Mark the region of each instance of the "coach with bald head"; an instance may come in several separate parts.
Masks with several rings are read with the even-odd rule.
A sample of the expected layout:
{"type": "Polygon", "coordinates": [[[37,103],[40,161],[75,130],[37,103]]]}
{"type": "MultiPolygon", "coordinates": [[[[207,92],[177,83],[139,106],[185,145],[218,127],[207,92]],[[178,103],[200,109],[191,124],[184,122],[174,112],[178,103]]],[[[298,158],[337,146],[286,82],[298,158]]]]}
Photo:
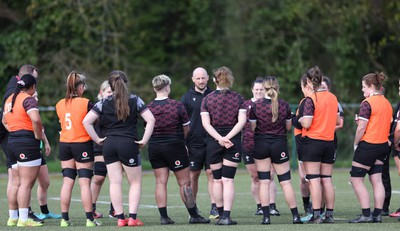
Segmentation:
{"type": "Polygon", "coordinates": [[[203,98],[212,91],[208,85],[209,77],[206,70],[202,67],[198,67],[194,70],[191,78],[194,84],[182,97],[181,101],[184,105],[190,119],[190,128],[186,143],[189,153],[191,186],[194,194],[194,198],[196,201],[198,189],[198,181],[202,169],[205,168],[208,180],[208,190],[210,197],[211,203],[210,218],[218,218],[218,213],[212,191],[213,179],[209,164],[206,163],[206,133],[202,125],[200,114],[200,109],[203,98]]]}

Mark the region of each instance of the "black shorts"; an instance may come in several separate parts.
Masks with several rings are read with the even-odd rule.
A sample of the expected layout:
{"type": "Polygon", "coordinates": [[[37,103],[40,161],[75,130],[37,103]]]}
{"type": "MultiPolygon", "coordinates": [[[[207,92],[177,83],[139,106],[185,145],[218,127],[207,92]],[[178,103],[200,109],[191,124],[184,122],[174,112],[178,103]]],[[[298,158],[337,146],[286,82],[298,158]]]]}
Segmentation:
{"type": "Polygon", "coordinates": [[[254,164],[253,151],[249,152],[250,151],[242,151],[242,158],[245,165],[252,164],[254,164]]]}
{"type": "Polygon", "coordinates": [[[42,159],[42,155],[41,153],[40,146],[38,145],[33,145],[30,143],[14,143],[10,144],[10,142],[7,147],[9,154],[9,158],[10,164],[14,164],[18,162],[27,162],[39,159],[42,159]]]}
{"type": "Polygon", "coordinates": [[[329,141],[312,139],[307,137],[302,138],[301,151],[303,161],[308,162],[319,162],[327,164],[332,164],[335,162],[336,158],[336,153],[334,143],[334,141],[329,141]]]}
{"type": "Polygon", "coordinates": [[[388,156],[389,152],[389,148],[388,143],[378,144],[372,144],[364,141],[360,141],[358,146],[354,153],[353,161],[370,167],[374,165],[376,160],[379,160],[383,162],[388,156]]]}
{"type": "MultiPolygon", "coordinates": [[[[241,147],[241,133],[238,133],[236,136],[231,139],[231,141],[234,145],[231,148],[227,149],[224,147],[220,146],[220,145],[213,137],[209,136],[207,139],[207,162],[211,164],[213,164],[222,163],[223,159],[225,159],[236,163],[240,163],[241,161],[241,153],[240,155],[241,147]]],[[[226,132],[226,134],[222,133],[221,135],[224,136],[229,132],[226,132]]]]}
{"type": "Polygon", "coordinates": [[[286,162],[290,160],[288,150],[286,138],[282,137],[272,137],[269,135],[258,135],[256,134],[254,138],[254,151],[253,158],[256,159],[262,159],[271,158],[271,162],[276,164],[280,164],[286,162]]]}
{"type": "Polygon", "coordinates": [[[40,146],[40,140],[36,139],[33,132],[25,130],[20,130],[22,131],[10,132],[7,142],[7,150],[10,163],[12,165],[18,162],[27,162],[35,160],[42,158],[40,146]]]}
{"type": "Polygon", "coordinates": [[[200,170],[204,168],[205,169],[209,169],[210,167],[208,163],[206,161],[206,146],[187,146],[189,155],[190,169],[191,170],[200,170]]]}
{"type": "Polygon", "coordinates": [[[106,165],[116,162],[120,162],[125,165],[129,167],[134,167],[141,166],[141,161],[138,144],[135,143],[134,139],[125,137],[108,136],[105,140],[103,146],[103,154],[106,165]]]}
{"type": "Polygon", "coordinates": [[[78,143],[72,143],[60,142],[59,147],[60,161],[65,161],[73,159],[77,162],[81,163],[94,162],[93,143],[92,141],[86,141],[88,142],[78,143]]]}
{"type": "Polygon", "coordinates": [[[303,161],[302,152],[301,154],[301,149],[302,139],[303,139],[301,134],[295,136],[295,141],[296,147],[297,157],[299,161],[303,161]]]}
{"type": "Polygon", "coordinates": [[[172,171],[178,171],[187,168],[189,165],[189,159],[185,145],[185,142],[182,140],[174,140],[167,142],[155,142],[149,141],[148,153],[150,162],[153,169],[168,167],[172,171]]]}
{"type": "Polygon", "coordinates": [[[94,156],[102,156],[103,150],[103,146],[99,145],[94,142],[93,143],[94,156]]]}

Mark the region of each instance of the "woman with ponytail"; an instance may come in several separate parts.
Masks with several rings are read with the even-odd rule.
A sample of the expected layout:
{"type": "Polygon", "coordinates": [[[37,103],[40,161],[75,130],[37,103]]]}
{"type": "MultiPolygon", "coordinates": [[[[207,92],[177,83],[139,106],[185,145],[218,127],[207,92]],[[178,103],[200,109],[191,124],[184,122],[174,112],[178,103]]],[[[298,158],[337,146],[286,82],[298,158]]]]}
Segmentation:
{"type": "Polygon", "coordinates": [[[117,217],[117,226],[142,226],[145,224],[137,218],[137,214],[141,195],[142,170],[141,165],[141,158],[139,150],[148,142],[154,128],[155,120],[153,115],[139,96],[129,93],[127,86],[128,78],[124,72],[116,70],[109,74],[109,82],[113,95],[106,98],[95,104],[92,110],[88,113],[83,121],[83,125],[90,136],[96,143],[103,146],[103,154],[110,182],[110,196],[115,212],[115,217],[117,217]],[[123,171],[127,176],[129,185],[129,218],[125,220],[123,206],[122,183],[123,171]],[[139,114],[143,118],[146,123],[145,131],[141,140],[138,139],[137,130],[137,122],[139,114]],[[99,137],[92,124],[101,116],[100,126],[104,128],[106,132],[104,137],[99,137]]]}
{"type": "Polygon", "coordinates": [[[292,212],[294,224],[301,224],[294,192],[291,181],[289,154],[288,152],[286,136],[292,125],[291,119],[292,117],[289,105],[285,100],[278,98],[279,88],[278,80],[272,76],[264,77],[263,86],[265,90],[265,97],[254,102],[250,112],[249,120],[251,125],[251,129],[255,132],[254,139],[254,153],[253,155],[257,170],[260,183],[260,187],[259,192],[263,214],[263,219],[261,224],[270,224],[269,191],[269,186],[271,178],[271,163],[274,168],[283,191],[287,203],[292,212]]]}
{"type": "Polygon", "coordinates": [[[382,83],[386,78],[383,73],[371,73],[366,75],[362,79],[362,89],[365,99],[361,104],[358,119],[358,123],[354,141],[354,155],[352,163],[352,167],[350,173],[351,177],[350,180],[357,198],[361,206],[362,214],[356,218],[348,222],[352,223],[368,223],[372,222],[377,223],[383,222],[381,214],[385,197],[385,190],[382,181],[383,162],[388,156],[389,143],[388,140],[392,115],[392,106],[382,93],[382,83]],[[370,204],[369,193],[364,183],[364,178],[367,173],[372,186],[374,198],[374,210],[371,215],[370,204]]]}
{"type": "Polygon", "coordinates": [[[87,88],[85,75],[72,72],[68,75],[66,89],[66,96],[56,104],[56,110],[61,127],[59,149],[63,178],[63,183],[60,195],[62,218],[60,225],[62,227],[66,227],[71,225],[69,218],[69,211],[73,187],[75,183],[76,176],[78,175],[81,194],[81,201],[86,214],[86,226],[90,227],[102,225],[100,221],[94,220],[92,208],[92,201],[90,185],[93,174],[93,163],[94,157],[92,140],[84,128],[82,124],[83,119],[92,107],[92,105],[87,98],[81,97],[87,88]]]}
{"type": "MultiPolygon", "coordinates": [[[[93,169],[94,175],[92,179],[91,185],[92,199],[93,214],[95,219],[102,218],[103,214],[96,211],[96,203],[107,174],[106,164],[104,163],[103,150],[102,146],[97,144],[94,141],[94,165],[93,169]]],[[[108,81],[109,80],[105,80],[100,86],[99,92],[97,97],[99,101],[106,98],[111,95],[112,95],[112,91],[108,81]]],[[[99,136],[103,136],[105,133],[105,129],[100,126],[100,121],[95,122],[95,129],[99,136]]],[[[111,202],[110,205],[109,217],[114,217],[114,209],[111,202]]]]}
{"type": "Polygon", "coordinates": [[[12,170],[12,180],[13,184],[12,188],[18,188],[15,190],[9,190],[16,193],[8,196],[15,199],[18,203],[18,207],[9,206],[9,211],[10,217],[6,226],[16,226],[20,227],[29,226],[42,226],[43,224],[35,221],[28,217],[32,188],[38,175],[42,161],[42,157],[40,147],[40,140],[44,140],[44,135],[43,128],[36,100],[33,96],[36,91],[36,78],[29,74],[25,74],[17,83],[17,87],[14,93],[7,99],[5,103],[2,122],[9,133],[7,148],[9,153],[9,158],[11,163],[16,163],[11,166],[12,170]]]}
{"type": "Polygon", "coordinates": [[[309,180],[309,184],[313,209],[313,215],[309,222],[317,224],[324,223],[334,223],[333,214],[335,195],[332,179],[333,165],[335,161],[335,155],[334,134],[336,127],[340,120],[337,98],[322,85],[322,73],[318,66],[309,69],[306,74],[308,87],[314,91],[304,99],[304,109],[303,114],[298,116],[302,129],[302,138],[300,151],[302,155],[303,163],[307,179],[309,180]],[[323,190],[326,203],[326,210],[325,217],[321,219],[322,201],[322,190],[323,190]]]}
{"type": "Polygon", "coordinates": [[[208,133],[207,142],[207,161],[210,165],[214,178],[213,191],[220,219],[214,224],[219,225],[235,225],[238,223],[231,219],[230,215],[233,204],[234,196],[234,178],[238,164],[241,160],[241,132],[246,122],[246,108],[244,103],[244,99],[241,95],[234,91],[230,90],[234,82],[234,78],[230,69],[226,67],[220,67],[215,71],[213,80],[216,85],[216,90],[208,95],[203,99],[200,113],[203,126],[208,133]]]}

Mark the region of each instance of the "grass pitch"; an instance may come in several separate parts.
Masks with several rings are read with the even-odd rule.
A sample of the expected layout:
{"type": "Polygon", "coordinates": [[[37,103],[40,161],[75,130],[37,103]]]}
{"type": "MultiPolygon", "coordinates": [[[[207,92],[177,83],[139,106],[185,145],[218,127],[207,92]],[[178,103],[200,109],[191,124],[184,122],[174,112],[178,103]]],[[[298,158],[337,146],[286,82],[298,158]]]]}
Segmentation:
{"type": "MultiPolygon", "coordinates": [[[[177,184],[174,176],[171,172],[168,188],[168,214],[175,221],[174,225],[163,226],[159,225],[159,215],[154,197],[155,181],[151,171],[145,171],[143,178],[143,186],[141,202],[138,216],[146,225],[142,227],[127,227],[122,229],[159,230],[167,231],[172,230],[183,230],[187,231],[194,230],[261,230],[288,231],[293,230],[298,231],[307,230],[361,230],[365,231],[374,230],[398,230],[400,223],[396,218],[385,217],[382,224],[348,224],[348,220],[354,218],[361,211],[359,205],[349,181],[348,169],[334,171],[334,183],[336,191],[336,199],[334,215],[336,224],[308,225],[310,224],[296,225],[291,224],[291,213],[283,197],[282,191],[278,185],[277,207],[282,215],[278,217],[271,217],[272,225],[264,226],[260,224],[262,216],[254,216],[256,206],[250,192],[250,177],[245,170],[238,171],[235,181],[236,195],[232,214],[232,218],[237,221],[239,225],[226,227],[215,226],[213,223],[204,225],[188,225],[188,214],[180,198],[177,184]]],[[[90,230],[94,228],[85,228],[85,214],[80,203],[79,186],[76,181],[70,211],[70,218],[73,226],[66,228],[59,227],[60,220],[45,220],[45,225],[34,229],[41,230],[90,230]]],[[[108,181],[105,182],[97,204],[97,211],[104,213],[105,218],[100,219],[104,225],[96,228],[98,230],[121,229],[116,226],[116,219],[108,218],[109,204],[109,193],[108,181]]],[[[62,181],[61,174],[52,174],[50,188],[48,194],[48,202],[50,211],[60,214],[59,193],[62,181]]],[[[2,211],[0,215],[0,230],[17,230],[15,227],[8,228],[6,224],[8,217],[6,191],[7,175],[0,175],[0,195],[4,195],[0,200],[0,207],[2,211]]],[[[198,197],[198,206],[204,216],[208,216],[210,205],[206,187],[206,178],[202,173],[198,197]]],[[[400,182],[396,171],[392,167],[392,197],[390,210],[391,213],[400,206],[400,182]]],[[[299,211],[303,212],[297,171],[292,172],[293,184],[296,191],[299,211]]],[[[34,211],[40,212],[36,196],[36,186],[32,194],[32,207],[34,211]]],[[[124,193],[128,190],[127,183],[124,187],[124,193]]],[[[127,203],[127,197],[124,195],[124,202],[127,203]]],[[[127,214],[127,204],[125,204],[125,211],[127,214]]],[[[368,180],[366,180],[367,186],[369,186],[368,180]]]]}

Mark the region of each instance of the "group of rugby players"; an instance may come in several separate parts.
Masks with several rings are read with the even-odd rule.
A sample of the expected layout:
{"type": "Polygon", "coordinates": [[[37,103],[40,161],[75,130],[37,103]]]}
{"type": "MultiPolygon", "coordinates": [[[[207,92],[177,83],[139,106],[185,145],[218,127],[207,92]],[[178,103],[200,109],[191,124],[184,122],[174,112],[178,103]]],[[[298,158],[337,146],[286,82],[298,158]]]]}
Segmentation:
{"type": "MultiPolygon", "coordinates": [[[[141,98],[128,90],[128,77],[124,72],[117,70],[110,72],[108,80],[101,85],[97,104],[92,104],[83,94],[87,88],[85,76],[73,71],[67,76],[66,97],[57,103],[56,110],[60,123],[59,158],[61,162],[63,181],[60,194],[61,215],[51,213],[47,207],[48,170],[41,151],[43,142],[47,156],[51,151],[39,114],[36,89],[37,85],[38,69],[31,65],[22,65],[18,75],[11,78],[3,101],[2,137],[2,149],[6,153],[9,178],[7,192],[9,215],[7,226],[43,226],[42,219],[61,218],[60,226],[67,227],[71,225],[69,214],[73,186],[78,175],[82,204],[86,214],[86,226],[93,227],[101,225],[99,220],[103,215],[96,211],[96,202],[102,184],[107,174],[110,182],[111,216],[117,218],[117,226],[143,226],[144,224],[137,216],[141,193],[142,175],[140,149],[147,144],[149,158],[156,180],[155,197],[162,225],[175,224],[167,212],[167,183],[171,170],[176,177],[181,198],[189,214],[189,224],[209,224],[211,219],[216,219],[215,225],[234,225],[238,223],[230,217],[235,196],[234,179],[238,165],[243,159],[252,178],[251,191],[257,205],[256,215],[263,215],[261,224],[271,224],[270,216],[279,215],[275,202],[276,187],[273,179],[275,174],[291,211],[293,224],[312,223],[334,223],[335,192],[332,181],[333,165],[336,159],[337,141],[335,131],[343,126],[343,110],[335,97],[330,91],[330,81],[317,66],[310,68],[301,78],[300,85],[304,95],[296,112],[292,113],[288,103],[279,97],[279,82],[275,76],[258,77],[252,84],[253,97],[247,101],[239,94],[231,89],[234,82],[233,72],[227,67],[221,67],[213,71],[214,91],[208,85],[209,76],[204,68],[198,67],[193,71],[192,80],[194,85],[179,101],[169,98],[172,81],[167,75],[159,75],[153,78],[152,83],[156,98],[146,105],[141,98]],[[293,125],[295,136],[302,196],[306,217],[300,217],[292,183],[288,147],[286,138],[293,125]],[[196,203],[199,176],[203,168],[206,169],[211,206],[209,219],[202,217],[196,203]],[[38,192],[41,214],[33,215],[30,209],[31,190],[37,178],[39,182],[38,192]],[[124,215],[122,191],[123,171],[127,177],[129,185],[129,214],[124,215]],[[139,139],[137,132],[138,115],[145,121],[144,135],[139,139]]],[[[385,198],[385,189],[382,182],[383,163],[387,160],[391,145],[396,154],[400,149],[400,127],[396,127],[398,112],[392,117],[392,106],[383,95],[382,84],[386,77],[380,73],[369,73],[362,78],[362,90],[365,100],[361,103],[354,142],[354,156],[350,173],[352,185],[363,212],[349,223],[382,222],[382,210],[385,198]],[[369,194],[364,184],[364,177],[368,172],[374,194],[374,211],[370,210],[369,194]],[[393,138],[389,141],[391,131],[393,138]]]]}

